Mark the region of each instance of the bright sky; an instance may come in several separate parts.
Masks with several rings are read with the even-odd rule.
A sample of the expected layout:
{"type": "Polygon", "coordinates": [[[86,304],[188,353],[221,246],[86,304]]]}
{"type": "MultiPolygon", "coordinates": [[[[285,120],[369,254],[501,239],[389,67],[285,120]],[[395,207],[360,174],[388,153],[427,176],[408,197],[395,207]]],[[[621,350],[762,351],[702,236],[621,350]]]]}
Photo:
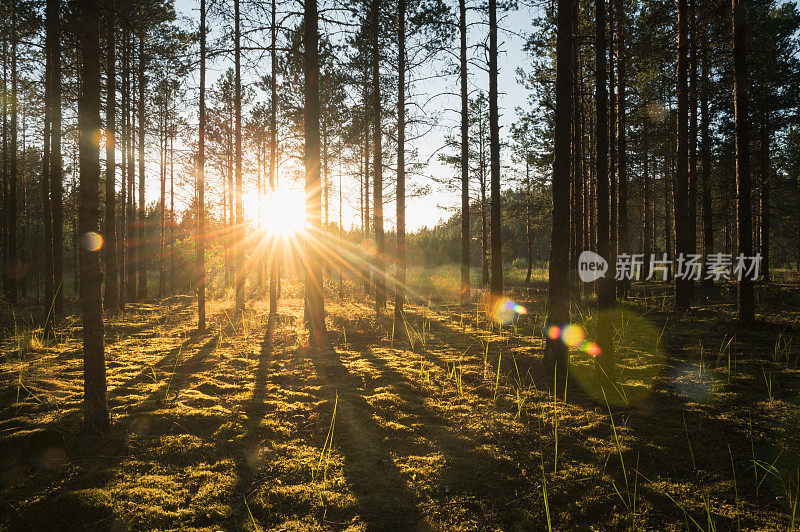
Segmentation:
{"type": "MultiPolygon", "coordinates": [[[[446,191],[427,176],[435,176],[440,179],[458,178],[458,170],[441,164],[436,156],[431,157],[443,145],[445,132],[458,131],[460,118],[456,110],[460,109],[458,98],[458,80],[455,75],[445,79],[417,82],[412,91],[418,96],[415,101],[419,105],[426,104],[422,109],[426,114],[437,113],[441,115],[438,127],[424,135],[407,148],[407,158],[414,147],[418,153],[417,162],[431,161],[412,182],[417,186],[430,185],[430,193],[417,197],[410,197],[407,201],[407,230],[414,231],[425,226],[431,227],[441,220],[449,217],[460,203],[460,194],[446,191]],[[450,91],[455,94],[428,97],[450,91]]],[[[525,90],[516,82],[515,68],[528,64],[522,49],[522,39],[520,35],[529,31],[531,18],[530,11],[522,10],[501,14],[500,26],[508,31],[501,32],[499,71],[501,136],[506,136],[515,118],[515,107],[527,105],[525,90]]],[[[358,221],[357,206],[358,184],[352,185],[352,178],[349,185],[344,183],[345,197],[349,189],[355,203],[351,206],[345,201],[343,216],[345,228],[358,221]]],[[[177,0],[176,7],[180,16],[188,18],[199,26],[199,1],[177,0]]],[[[210,64],[207,73],[207,87],[211,87],[223,71],[232,66],[232,57],[217,60],[210,64]]],[[[470,90],[488,92],[488,73],[473,68],[470,74],[470,90]]],[[[487,27],[475,25],[470,29],[470,41],[474,43],[484,38],[487,27]]],[[[393,228],[395,219],[394,206],[387,203],[384,210],[387,228],[393,228]]],[[[334,220],[338,215],[338,193],[331,200],[331,216],[334,220]]],[[[469,11],[467,16],[473,22],[486,18],[476,11],[469,11]]],[[[269,60],[266,56],[258,70],[263,74],[269,67],[269,60]]],[[[243,76],[245,83],[256,74],[245,70],[243,76]]],[[[321,31],[335,31],[339,28],[322,25],[321,31]]],[[[190,81],[190,85],[196,89],[198,83],[196,79],[190,81]]],[[[221,22],[215,20],[209,25],[212,29],[221,22]]],[[[336,186],[338,177],[334,173],[333,180],[336,186]]],[[[509,161],[505,153],[504,160],[509,161]]]]}

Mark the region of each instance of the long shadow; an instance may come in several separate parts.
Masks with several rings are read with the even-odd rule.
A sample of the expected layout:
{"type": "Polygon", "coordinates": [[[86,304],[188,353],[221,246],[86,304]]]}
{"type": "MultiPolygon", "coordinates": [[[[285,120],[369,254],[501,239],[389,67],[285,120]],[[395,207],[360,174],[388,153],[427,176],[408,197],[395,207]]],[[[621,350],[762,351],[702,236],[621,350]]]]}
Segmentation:
{"type": "Polygon", "coordinates": [[[336,405],[334,444],[343,455],[344,463],[344,472],[357,499],[361,517],[369,530],[404,530],[415,529],[423,523],[415,495],[409,489],[397,465],[392,458],[390,449],[384,445],[384,437],[372,414],[372,409],[359,389],[360,380],[349,372],[343,364],[334,348],[330,347],[310,352],[312,362],[322,385],[319,393],[326,399],[331,410],[336,405]]]}

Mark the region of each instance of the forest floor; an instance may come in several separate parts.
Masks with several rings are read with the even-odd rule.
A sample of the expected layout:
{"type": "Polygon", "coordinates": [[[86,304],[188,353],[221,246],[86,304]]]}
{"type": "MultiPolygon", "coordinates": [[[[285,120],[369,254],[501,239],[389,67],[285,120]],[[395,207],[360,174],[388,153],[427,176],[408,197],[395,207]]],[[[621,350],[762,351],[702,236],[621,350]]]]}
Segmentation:
{"type": "MultiPolygon", "coordinates": [[[[302,299],[297,291],[285,294],[278,317],[270,319],[264,302],[253,302],[241,322],[232,322],[229,300],[209,302],[209,332],[197,334],[194,300],[186,295],[132,306],[123,314],[109,317],[106,333],[111,433],[98,442],[87,439],[81,432],[82,368],[80,326],[73,316],[59,325],[57,343],[43,346],[37,331],[18,327],[0,340],[0,529],[177,530],[547,530],[685,530],[788,530],[800,524],[797,508],[800,479],[800,339],[800,283],[777,283],[759,290],[759,325],[747,330],[735,326],[732,292],[727,287],[708,302],[703,296],[689,314],[670,314],[668,290],[663,284],[637,288],[615,317],[617,387],[604,396],[594,384],[594,359],[575,350],[573,378],[552,390],[542,368],[545,285],[511,290],[510,296],[528,312],[501,329],[476,306],[467,310],[441,303],[411,305],[406,316],[409,340],[392,328],[391,308],[379,318],[358,291],[343,300],[330,293],[327,306],[331,348],[313,352],[301,327],[302,299]]],[[[592,338],[595,318],[583,312],[577,320],[592,338]]]]}

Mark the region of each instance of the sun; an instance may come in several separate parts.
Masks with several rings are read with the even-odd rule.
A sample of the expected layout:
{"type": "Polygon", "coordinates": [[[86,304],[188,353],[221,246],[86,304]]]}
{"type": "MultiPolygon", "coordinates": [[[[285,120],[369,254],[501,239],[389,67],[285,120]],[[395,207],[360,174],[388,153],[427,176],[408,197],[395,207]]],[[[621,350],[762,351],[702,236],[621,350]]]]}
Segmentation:
{"type": "Polygon", "coordinates": [[[261,203],[260,208],[250,214],[257,220],[259,227],[267,233],[285,236],[302,231],[305,227],[305,197],[303,191],[288,189],[290,190],[279,190],[272,194],[268,194],[261,203]]]}

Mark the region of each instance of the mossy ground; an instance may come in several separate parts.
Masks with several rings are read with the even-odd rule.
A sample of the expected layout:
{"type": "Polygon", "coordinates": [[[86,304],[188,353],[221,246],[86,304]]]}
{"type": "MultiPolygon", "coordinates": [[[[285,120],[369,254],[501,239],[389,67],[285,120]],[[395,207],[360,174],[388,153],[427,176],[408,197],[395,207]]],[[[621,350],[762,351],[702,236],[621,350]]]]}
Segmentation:
{"type": "MultiPolygon", "coordinates": [[[[671,315],[665,286],[640,287],[615,317],[618,388],[604,398],[593,383],[594,361],[585,354],[573,353],[574,377],[554,390],[541,366],[545,286],[512,290],[511,297],[527,307],[529,312],[501,330],[476,306],[463,310],[446,302],[410,305],[407,331],[393,330],[391,310],[379,318],[356,287],[340,300],[332,285],[327,304],[331,348],[313,352],[301,327],[302,296],[288,288],[278,316],[270,321],[264,302],[254,301],[241,322],[233,322],[229,301],[210,301],[208,333],[196,334],[194,301],[188,296],[129,306],[125,313],[109,317],[107,329],[108,394],[113,421],[112,432],[96,442],[81,433],[82,367],[79,323],[70,317],[60,324],[58,342],[44,346],[35,332],[11,329],[0,346],[0,526],[9,529],[196,530],[547,530],[549,517],[553,529],[768,530],[797,527],[800,378],[797,335],[800,285],[784,283],[760,290],[760,325],[745,330],[735,325],[731,295],[723,291],[683,316],[671,315]]],[[[580,313],[578,321],[592,334],[595,317],[580,313]]]]}

